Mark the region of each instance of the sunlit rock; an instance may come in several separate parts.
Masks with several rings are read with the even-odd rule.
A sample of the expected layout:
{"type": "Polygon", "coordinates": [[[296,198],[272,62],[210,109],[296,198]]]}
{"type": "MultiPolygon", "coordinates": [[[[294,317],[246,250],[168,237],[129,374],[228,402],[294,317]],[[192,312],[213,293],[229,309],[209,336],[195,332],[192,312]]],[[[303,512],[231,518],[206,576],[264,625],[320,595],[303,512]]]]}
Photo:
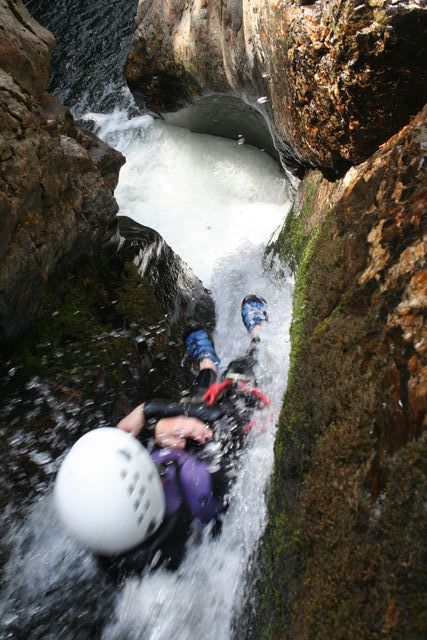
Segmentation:
{"type": "Polygon", "coordinates": [[[295,170],[304,165],[321,167],[327,177],[342,175],[352,165],[364,161],[391,135],[399,130],[423,105],[427,98],[426,60],[427,48],[425,34],[427,23],[427,8],[419,2],[385,0],[370,2],[327,0],[308,1],[294,0],[269,0],[183,1],[145,0],[139,2],[136,35],[124,69],[130,89],[152,110],[159,113],[177,110],[202,95],[222,93],[235,95],[260,110],[270,127],[283,161],[295,170]]]}

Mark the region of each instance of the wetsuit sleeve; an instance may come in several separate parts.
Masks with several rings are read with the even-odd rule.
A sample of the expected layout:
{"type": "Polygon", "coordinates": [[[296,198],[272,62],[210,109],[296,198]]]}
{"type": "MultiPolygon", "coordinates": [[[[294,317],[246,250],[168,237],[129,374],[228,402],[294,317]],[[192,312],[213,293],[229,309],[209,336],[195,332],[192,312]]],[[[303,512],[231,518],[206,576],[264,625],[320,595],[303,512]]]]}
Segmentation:
{"type": "Polygon", "coordinates": [[[190,403],[168,402],[152,400],[145,403],[143,408],[144,418],[146,422],[152,419],[157,419],[180,416],[184,416],[197,418],[205,422],[214,422],[223,416],[224,410],[219,406],[208,407],[205,403],[190,403]]]}

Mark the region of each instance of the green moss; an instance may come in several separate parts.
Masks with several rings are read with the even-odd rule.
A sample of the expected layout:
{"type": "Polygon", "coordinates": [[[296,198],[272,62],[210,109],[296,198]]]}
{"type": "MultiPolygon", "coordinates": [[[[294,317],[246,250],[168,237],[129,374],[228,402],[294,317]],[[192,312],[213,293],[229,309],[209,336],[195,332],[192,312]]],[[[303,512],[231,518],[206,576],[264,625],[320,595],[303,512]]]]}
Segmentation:
{"type": "Polygon", "coordinates": [[[120,285],[118,288],[116,309],[119,314],[126,318],[128,322],[142,324],[146,326],[154,324],[160,320],[162,316],[162,312],[153,291],[146,277],[141,277],[134,262],[125,263],[120,285]]]}
{"type": "Polygon", "coordinates": [[[276,250],[284,262],[289,265],[294,274],[299,267],[306,260],[305,252],[312,234],[307,231],[307,222],[310,216],[314,197],[323,177],[315,173],[307,178],[306,190],[306,194],[300,208],[294,204],[286,219],[285,224],[278,238],[276,245],[276,250]]]}
{"type": "Polygon", "coordinates": [[[69,384],[78,379],[95,381],[99,376],[99,372],[107,376],[116,392],[122,388],[125,380],[130,381],[129,361],[134,359],[134,366],[138,366],[132,337],[163,320],[164,315],[146,278],[141,278],[133,261],[119,261],[116,257],[100,252],[79,263],[71,276],[60,275],[48,285],[37,321],[29,332],[12,349],[14,366],[18,369],[13,384],[22,384],[33,376],[51,379],[59,375],[62,383],[69,384]]]}
{"type": "Polygon", "coordinates": [[[425,605],[427,559],[423,542],[427,534],[427,521],[421,503],[427,493],[425,466],[426,444],[415,432],[415,420],[405,408],[408,379],[407,363],[411,353],[399,332],[392,333],[386,321],[402,296],[402,282],[398,280],[391,296],[383,296],[376,280],[362,284],[360,278],[370,260],[369,230],[377,223],[374,206],[382,206],[379,219],[389,216],[388,237],[393,239],[394,260],[407,245],[388,206],[376,202],[379,179],[366,182],[362,178],[359,188],[345,189],[339,199],[329,190],[336,209],[320,211],[313,184],[305,185],[305,198],[286,224],[276,249],[296,273],[290,371],[275,443],[275,466],[268,499],[269,520],[262,545],[256,617],[252,623],[251,639],[283,638],[303,640],[337,638],[374,640],[425,637],[426,628],[425,605]]]}
{"type": "MultiPolygon", "coordinates": [[[[309,225],[315,195],[322,179],[314,173],[303,187],[299,210],[293,209],[277,242],[276,249],[296,275],[293,304],[293,316],[290,333],[292,346],[287,388],[279,421],[275,445],[275,468],[268,502],[269,520],[263,544],[263,568],[259,589],[260,597],[258,615],[262,622],[254,625],[259,638],[286,637],[286,631],[277,632],[286,622],[295,619],[295,599],[283,596],[292,592],[292,585],[297,583],[307,557],[307,538],[302,513],[293,507],[303,489],[303,482],[310,465],[312,443],[318,432],[314,418],[316,399],[307,392],[307,387],[302,379],[301,362],[305,362],[314,336],[327,330],[334,318],[340,315],[339,305],[319,321],[317,300],[312,298],[314,274],[330,251],[329,244],[336,231],[332,213],[327,211],[322,212],[322,226],[309,225]],[[269,624],[264,624],[267,617],[269,624]]],[[[335,423],[331,423],[331,431],[336,429],[335,423]]]]}
{"type": "Polygon", "coordinates": [[[299,245],[303,248],[298,260],[298,273],[295,285],[293,304],[293,311],[292,322],[290,331],[292,347],[290,369],[290,377],[292,374],[292,370],[299,356],[301,342],[304,338],[304,329],[306,316],[309,311],[310,301],[307,294],[307,278],[308,266],[316,246],[316,240],[318,236],[318,230],[313,230],[308,237],[306,235],[304,244],[299,245]]]}

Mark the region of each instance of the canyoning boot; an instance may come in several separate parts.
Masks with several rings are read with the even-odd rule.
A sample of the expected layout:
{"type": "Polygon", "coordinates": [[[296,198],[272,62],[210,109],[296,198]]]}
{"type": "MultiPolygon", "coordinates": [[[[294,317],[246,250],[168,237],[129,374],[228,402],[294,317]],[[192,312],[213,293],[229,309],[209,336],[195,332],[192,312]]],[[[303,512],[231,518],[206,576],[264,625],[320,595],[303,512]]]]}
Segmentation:
{"type": "Polygon", "coordinates": [[[188,330],[184,335],[184,342],[188,353],[193,360],[197,362],[205,358],[209,358],[218,368],[220,361],[215,351],[213,343],[206,329],[200,327],[188,330]]]}
{"type": "Polygon", "coordinates": [[[266,300],[255,295],[248,295],[243,300],[241,306],[241,311],[242,321],[249,333],[251,333],[256,326],[259,325],[268,320],[267,309],[267,304],[266,300]]]}

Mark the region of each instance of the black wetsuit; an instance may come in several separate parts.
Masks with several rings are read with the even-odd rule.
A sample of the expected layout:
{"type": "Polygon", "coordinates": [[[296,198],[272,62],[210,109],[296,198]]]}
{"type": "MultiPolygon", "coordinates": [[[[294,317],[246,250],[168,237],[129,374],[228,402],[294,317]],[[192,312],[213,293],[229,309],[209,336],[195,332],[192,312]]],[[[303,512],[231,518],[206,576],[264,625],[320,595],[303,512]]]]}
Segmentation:
{"type": "MultiPolygon", "coordinates": [[[[225,511],[228,505],[226,496],[237,471],[239,454],[244,436],[245,427],[250,421],[254,409],[257,405],[257,400],[253,395],[242,392],[241,383],[251,387],[255,386],[255,379],[253,369],[256,362],[257,339],[253,339],[249,351],[245,356],[231,362],[221,380],[229,379],[233,382],[215,404],[218,418],[212,425],[215,438],[205,446],[197,446],[192,443],[187,447],[188,451],[207,464],[212,481],[212,492],[214,499],[218,501],[217,515],[213,529],[214,533],[219,531],[221,527],[220,513],[225,511]]],[[[178,567],[185,553],[186,544],[193,528],[194,517],[185,499],[185,491],[180,491],[183,497],[182,504],[172,513],[167,515],[159,529],[147,540],[129,552],[111,557],[99,557],[99,562],[113,578],[118,579],[133,573],[139,574],[146,568],[157,568],[160,564],[173,571],[178,567]]],[[[200,371],[190,391],[191,402],[196,407],[216,379],[216,373],[208,368],[200,371]]],[[[178,453],[174,459],[167,461],[165,466],[158,465],[160,476],[173,473],[179,488],[180,484],[180,457],[178,453]],[[168,465],[175,465],[172,470],[168,465]]],[[[169,403],[165,407],[173,414],[177,403],[169,403]]],[[[146,432],[143,438],[144,445],[148,445],[146,432]]],[[[156,402],[150,404],[154,414],[156,402]]],[[[180,402],[179,407],[185,406],[180,402]]],[[[169,455],[165,452],[166,460],[169,455]]]]}

